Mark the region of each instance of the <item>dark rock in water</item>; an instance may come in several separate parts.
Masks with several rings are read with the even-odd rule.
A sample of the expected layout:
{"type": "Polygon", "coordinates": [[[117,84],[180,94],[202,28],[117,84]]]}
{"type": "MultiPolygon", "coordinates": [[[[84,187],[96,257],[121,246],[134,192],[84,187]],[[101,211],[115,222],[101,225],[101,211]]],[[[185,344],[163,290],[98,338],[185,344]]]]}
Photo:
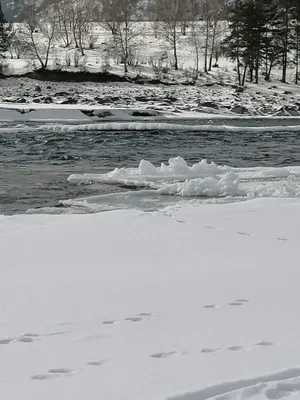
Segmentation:
{"type": "Polygon", "coordinates": [[[248,112],[247,108],[246,108],[243,106],[238,105],[234,106],[231,110],[233,113],[244,115],[242,114],[248,114],[248,112]]]}
{"type": "Polygon", "coordinates": [[[16,103],[27,103],[27,100],[24,98],[18,98],[16,101],[16,103]]]}
{"type": "Polygon", "coordinates": [[[41,99],[39,98],[35,98],[31,101],[34,103],[41,103],[41,99]]]}
{"type": "Polygon", "coordinates": [[[78,100],[73,98],[69,98],[60,103],[63,104],[77,104],[78,102],[78,100]]]}
{"type": "Polygon", "coordinates": [[[217,109],[219,108],[217,104],[209,101],[201,103],[200,102],[199,106],[206,107],[210,108],[217,109]]]}
{"type": "Polygon", "coordinates": [[[42,90],[43,89],[39,86],[36,86],[35,89],[36,92],[41,92],[42,90]]]}
{"type": "Polygon", "coordinates": [[[131,116],[136,117],[151,117],[159,115],[160,114],[156,111],[133,111],[131,115],[131,116]]]}
{"type": "Polygon", "coordinates": [[[287,95],[291,95],[294,93],[292,91],[286,90],[286,92],[285,90],[283,94],[287,95]]]}
{"type": "Polygon", "coordinates": [[[49,90],[51,90],[53,88],[50,86],[45,87],[49,90]]]}

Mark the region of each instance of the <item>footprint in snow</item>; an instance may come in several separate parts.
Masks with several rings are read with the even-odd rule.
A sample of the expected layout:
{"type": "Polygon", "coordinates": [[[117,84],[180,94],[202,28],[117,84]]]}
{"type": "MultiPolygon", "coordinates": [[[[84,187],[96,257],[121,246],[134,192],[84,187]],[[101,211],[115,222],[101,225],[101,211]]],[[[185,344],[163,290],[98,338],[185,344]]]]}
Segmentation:
{"type": "Polygon", "coordinates": [[[41,374],[32,376],[31,379],[36,380],[47,380],[64,376],[69,376],[78,371],[66,368],[54,368],[49,370],[47,374],[41,374]]]}
{"type": "Polygon", "coordinates": [[[201,353],[209,354],[217,352],[221,350],[220,348],[203,348],[201,351],[201,353]]]}
{"type": "Polygon", "coordinates": [[[274,343],[270,341],[262,341],[258,343],[254,346],[261,347],[271,347],[275,346],[275,343],[274,343]]]}
{"type": "Polygon", "coordinates": [[[141,321],[150,319],[151,316],[152,318],[152,314],[150,313],[142,313],[144,312],[137,314],[136,316],[130,317],[125,318],[125,321],[128,321],[136,323],[137,322],[141,322],[141,321]]]}
{"type": "Polygon", "coordinates": [[[27,333],[16,339],[18,342],[25,343],[32,343],[40,340],[40,336],[39,334],[31,333],[27,333]]]}
{"type": "Polygon", "coordinates": [[[0,345],[7,345],[16,340],[17,339],[11,338],[6,338],[4,339],[0,339],[0,345]]]}
{"type": "Polygon", "coordinates": [[[117,323],[117,321],[115,320],[106,320],[101,323],[104,325],[112,325],[117,323]]]}
{"type": "Polygon", "coordinates": [[[99,360],[97,361],[93,361],[87,362],[87,365],[95,367],[100,366],[101,366],[110,362],[110,360],[99,360]]]}
{"type": "Polygon", "coordinates": [[[236,345],[235,345],[228,348],[229,351],[240,351],[244,349],[240,346],[236,345]]]}
{"type": "Polygon", "coordinates": [[[242,306],[249,302],[249,300],[243,299],[238,299],[228,304],[231,306],[242,306]]]}
{"type": "Polygon", "coordinates": [[[164,352],[154,353],[150,355],[150,357],[158,359],[168,358],[169,357],[176,356],[180,356],[184,354],[186,354],[186,352],[183,352],[172,351],[168,352],[164,352]]]}
{"type": "Polygon", "coordinates": [[[218,305],[216,304],[209,304],[202,306],[206,309],[213,309],[218,307],[218,305]]]}
{"type": "Polygon", "coordinates": [[[276,238],[278,241],[282,241],[285,242],[289,241],[289,239],[280,237],[276,238]]]}

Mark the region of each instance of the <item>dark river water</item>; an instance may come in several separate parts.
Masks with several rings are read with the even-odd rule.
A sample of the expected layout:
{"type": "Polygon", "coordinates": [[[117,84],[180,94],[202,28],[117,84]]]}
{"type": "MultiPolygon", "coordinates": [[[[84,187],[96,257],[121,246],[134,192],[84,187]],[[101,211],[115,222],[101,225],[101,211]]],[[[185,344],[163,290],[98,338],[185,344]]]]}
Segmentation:
{"type": "Polygon", "coordinates": [[[76,198],[109,193],[120,192],[125,189],[117,185],[85,185],[71,184],[66,180],[71,173],[102,173],[118,167],[137,167],[141,159],[146,159],[156,165],[167,161],[171,157],[181,156],[190,164],[196,163],[205,158],[218,164],[224,164],[235,167],[270,166],[275,167],[300,165],[300,132],[251,132],[225,133],[177,131],[130,131],[118,132],[108,131],[104,132],[91,130],[87,132],[77,131],[75,126],[74,131],[65,133],[28,131],[26,132],[0,131],[0,214],[22,213],[29,209],[44,207],[56,207],[59,200],[76,198]]]}

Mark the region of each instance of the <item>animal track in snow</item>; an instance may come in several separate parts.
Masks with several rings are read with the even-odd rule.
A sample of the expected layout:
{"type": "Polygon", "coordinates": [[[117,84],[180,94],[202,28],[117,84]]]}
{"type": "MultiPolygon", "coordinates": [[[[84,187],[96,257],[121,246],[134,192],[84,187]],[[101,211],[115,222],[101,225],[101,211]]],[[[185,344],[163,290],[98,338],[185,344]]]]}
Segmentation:
{"type": "Polygon", "coordinates": [[[17,339],[18,342],[27,343],[32,343],[37,341],[41,339],[35,337],[31,337],[23,336],[25,337],[21,337],[17,339]]]}
{"type": "Polygon", "coordinates": [[[273,342],[269,341],[262,341],[256,344],[257,347],[271,347],[276,345],[273,342]]]}
{"type": "Polygon", "coordinates": [[[13,338],[6,338],[4,339],[0,339],[0,345],[7,345],[16,340],[13,338]]]}
{"type": "Polygon", "coordinates": [[[243,350],[243,347],[236,345],[229,347],[228,350],[233,351],[239,351],[243,350]]]}
{"type": "Polygon", "coordinates": [[[186,353],[184,352],[171,351],[169,352],[160,352],[151,354],[150,357],[158,359],[167,358],[173,356],[180,356],[186,353]]]}
{"type": "Polygon", "coordinates": [[[249,236],[249,237],[254,235],[247,232],[243,232],[241,231],[236,233],[239,235],[244,236],[249,236]]]}
{"type": "Polygon", "coordinates": [[[97,361],[93,361],[87,362],[87,365],[92,366],[101,366],[105,364],[109,363],[109,360],[99,360],[97,361]]]}
{"type": "Polygon", "coordinates": [[[218,307],[218,305],[216,304],[208,304],[203,306],[205,307],[203,308],[208,309],[213,309],[218,307]]]}
{"type": "Polygon", "coordinates": [[[40,374],[38,375],[33,375],[31,378],[31,379],[36,380],[47,380],[59,377],[62,375],[58,374],[40,374]]]}
{"type": "Polygon", "coordinates": [[[52,374],[69,374],[74,372],[76,371],[71,369],[65,368],[52,368],[51,370],[50,368],[48,372],[52,374]]]}
{"type": "Polygon", "coordinates": [[[201,353],[208,354],[209,354],[221,351],[229,351],[233,352],[246,351],[252,350],[255,348],[259,348],[275,346],[276,345],[272,342],[268,341],[262,341],[258,343],[257,343],[253,346],[249,348],[245,348],[239,345],[233,345],[227,348],[205,348],[201,349],[201,353]]]}
{"type": "MultiPolygon", "coordinates": [[[[237,299],[229,303],[230,306],[242,306],[250,302],[249,300],[245,299],[237,299]]],[[[208,309],[214,309],[219,307],[221,306],[215,303],[204,304],[203,308],[208,309]]]]}
{"type": "Polygon", "coordinates": [[[229,306],[242,306],[249,302],[249,300],[241,299],[243,300],[237,299],[239,300],[234,300],[233,302],[229,303],[229,306]]]}
{"type": "Polygon", "coordinates": [[[104,325],[112,325],[118,322],[115,320],[106,320],[101,323],[104,325]]]}
{"type": "Polygon", "coordinates": [[[152,314],[150,313],[140,313],[135,316],[131,317],[129,317],[125,318],[125,321],[128,321],[136,323],[137,322],[141,322],[141,321],[150,319],[151,316],[152,318],[152,314]]]}
{"type": "Polygon", "coordinates": [[[47,374],[40,374],[32,376],[31,379],[36,380],[47,380],[64,376],[69,376],[78,371],[66,368],[51,368],[53,369],[49,369],[47,374]]]}
{"type": "Polygon", "coordinates": [[[143,320],[143,318],[141,317],[129,317],[124,319],[127,321],[135,322],[139,322],[143,320]]]}
{"type": "MultiPolygon", "coordinates": [[[[237,235],[249,237],[253,237],[258,236],[254,234],[249,232],[243,231],[239,231],[235,232],[231,231],[231,234],[235,234],[237,235]]],[[[225,232],[225,230],[221,228],[214,227],[209,225],[205,226],[204,225],[204,229],[212,230],[216,230],[225,232]]],[[[273,238],[275,237],[270,237],[270,239],[279,241],[286,242],[290,241],[291,240],[285,237],[279,237],[273,238]]]]}
{"type": "Polygon", "coordinates": [[[43,336],[58,336],[66,334],[70,332],[71,331],[59,331],[61,332],[56,332],[44,334],[43,336]]]}
{"type": "Polygon", "coordinates": [[[221,350],[220,348],[204,348],[201,350],[201,354],[202,353],[208,354],[217,352],[221,350]]]}
{"type": "Polygon", "coordinates": [[[289,239],[280,237],[275,238],[279,241],[284,241],[285,242],[289,241],[289,239]]]}

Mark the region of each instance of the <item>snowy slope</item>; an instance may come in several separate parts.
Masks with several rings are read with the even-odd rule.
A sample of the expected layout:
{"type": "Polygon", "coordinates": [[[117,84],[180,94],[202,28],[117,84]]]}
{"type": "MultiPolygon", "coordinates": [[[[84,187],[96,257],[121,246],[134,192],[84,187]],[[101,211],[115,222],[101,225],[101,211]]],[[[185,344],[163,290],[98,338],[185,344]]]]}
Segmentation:
{"type": "Polygon", "coordinates": [[[81,216],[24,216],[0,217],[0,333],[0,393],[5,400],[102,399],[122,400],[161,399],[199,400],[276,399],[300,399],[299,293],[299,200],[278,200],[265,199],[234,204],[191,206],[180,208],[171,207],[160,213],[144,213],[136,211],[123,211],[81,216]]]}

